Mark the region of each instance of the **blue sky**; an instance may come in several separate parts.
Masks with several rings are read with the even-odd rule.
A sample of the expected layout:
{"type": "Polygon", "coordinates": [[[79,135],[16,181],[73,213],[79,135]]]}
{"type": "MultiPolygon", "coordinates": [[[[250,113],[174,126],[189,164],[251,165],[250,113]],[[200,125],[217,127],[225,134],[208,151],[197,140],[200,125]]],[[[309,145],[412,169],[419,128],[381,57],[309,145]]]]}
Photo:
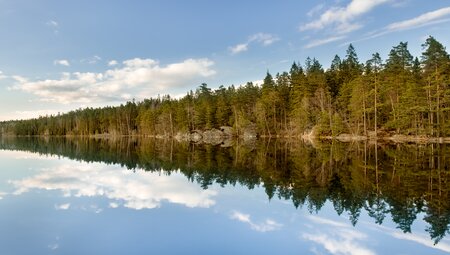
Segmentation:
{"type": "Polygon", "coordinates": [[[208,1],[204,0],[182,1],[38,1],[0,0],[0,99],[0,120],[34,117],[90,106],[117,105],[134,98],[138,100],[160,94],[179,96],[205,82],[214,89],[220,85],[242,84],[248,81],[261,80],[268,69],[272,74],[288,70],[293,61],[303,62],[307,56],[317,57],[324,67],[328,67],[335,53],[343,57],[349,43],[353,43],[361,60],[365,62],[374,52],[378,52],[385,58],[391,47],[402,41],[409,41],[409,48],[413,55],[420,56],[422,43],[429,34],[446,46],[450,44],[450,0],[392,0],[270,1],[208,1]]]}

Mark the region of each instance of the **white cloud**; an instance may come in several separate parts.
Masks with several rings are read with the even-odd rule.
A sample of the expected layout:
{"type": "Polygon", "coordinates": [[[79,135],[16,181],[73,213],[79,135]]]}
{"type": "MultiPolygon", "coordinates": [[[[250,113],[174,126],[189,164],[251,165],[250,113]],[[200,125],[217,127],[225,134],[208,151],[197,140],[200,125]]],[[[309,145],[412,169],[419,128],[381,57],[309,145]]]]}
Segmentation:
{"type": "Polygon", "coordinates": [[[259,232],[265,232],[274,231],[280,229],[283,225],[271,219],[267,219],[264,221],[260,223],[254,223],[250,218],[250,214],[246,214],[236,211],[235,210],[231,216],[231,219],[234,219],[247,224],[250,225],[251,229],[252,229],[259,232]]]}
{"type": "Polygon", "coordinates": [[[58,32],[59,24],[57,21],[53,20],[50,20],[45,23],[45,24],[52,29],[55,34],[59,33],[58,32]]]}
{"type": "Polygon", "coordinates": [[[244,44],[239,44],[229,48],[229,49],[232,54],[236,54],[247,51],[248,49],[248,43],[242,43],[244,44]]]}
{"type": "Polygon", "coordinates": [[[84,104],[106,102],[121,102],[135,98],[140,100],[149,97],[167,93],[174,89],[195,84],[199,84],[203,78],[213,76],[216,72],[211,68],[214,63],[208,59],[187,59],[182,62],[161,66],[156,60],[135,58],[123,62],[121,66],[114,69],[109,69],[102,73],[84,72],[63,73],[59,79],[53,79],[30,81],[29,79],[19,76],[14,76],[16,83],[12,88],[33,94],[39,97],[39,101],[53,102],[65,104],[74,103],[82,103],[84,104]]]}
{"type": "Polygon", "coordinates": [[[311,48],[319,46],[326,44],[346,38],[346,36],[335,36],[331,37],[322,39],[314,40],[310,42],[306,45],[305,44],[304,48],[311,48]]]}
{"type": "MultiPolygon", "coordinates": [[[[376,253],[363,245],[362,241],[369,240],[367,235],[361,232],[354,230],[351,225],[314,216],[308,216],[309,219],[317,225],[324,225],[314,233],[306,233],[302,235],[302,238],[320,245],[331,254],[340,255],[374,255],[376,253]]],[[[316,249],[314,246],[312,249],[316,249]]]]}
{"type": "MultiPolygon", "coordinates": [[[[256,80],[250,81],[254,84],[252,85],[262,85],[264,82],[265,81],[261,79],[260,80],[256,80]]],[[[241,84],[244,86],[247,84],[245,83],[241,84]]]]}
{"type": "Polygon", "coordinates": [[[59,26],[58,22],[57,22],[53,20],[50,20],[46,22],[46,25],[52,27],[58,27],[59,26]]]}
{"type": "MultiPolygon", "coordinates": [[[[399,31],[414,29],[422,27],[446,22],[450,22],[450,7],[446,7],[433,11],[422,14],[414,18],[392,23],[383,28],[382,29],[370,32],[368,35],[358,40],[355,40],[351,42],[357,42],[375,38],[391,33],[399,31]]],[[[348,45],[349,42],[347,42],[342,45],[348,45]]]]}
{"type": "Polygon", "coordinates": [[[94,64],[101,60],[103,58],[99,57],[101,56],[95,55],[90,59],[89,59],[88,63],[93,64],[94,64]]]}
{"type": "Polygon", "coordinates": [[[315,15],[321,11],[325,6],[323,3],[321,4],[319,4],[314,7],[309,11],[308,10],[307,16],[311,17],[315,15]]]}
{"type": "Polygon", "coordinates": [[[4,75],[2,71],[0,71],[0,80],[8,78],[8,76],[4,75]]]}
{"type": "Polygon", "coordinates": [[[445,7],[447,8],[442,8],[437,10],[425,13],[417,17],[399,22],[393,23],[387,26],[386,29],[393,31],[404,30],[418,27],[419,26],[424,26],[432,22],[436,22],[437,20],[450,15],[450,7],[445,7]]]}
{"type": "MultiPolygon", "coordinates": [[[[29,81],[27,79],[27,78],[17,75],[13,75],[11,78],[15,80],[16,80],[16,81],[21,83],[29,81]]],[[[10,87],[9,89],[14,89],[10,87]]]]}
{"type": "Polygon", "coordinates": [[[118,208],[119,206],[119,204],[115,202],[110,202],[109,205],[110,208],[118,208]]]}
{"type": "Polygon", "coordinates": [[[404,7],[410,4],[411,0],[395,0],[397,1],[393,1],[391,5],[392,6],[396,8],[399,8],[404,7]]]}
{"type": "Polygon", "coordinates": [[[15,111],[15,113],[19,120],[20,119],[27,119],[35,117],[51,115],[56,115],[61,111],[59,110],[49,109],[46,109],[42,110],[35,110],[19,111],[15,111]]]}
{"type": "Polygon", "coordinates": [[[60,59],[62,60],[55,60],[54,63],[56,65],[66,66],[70,66],[70,62],[69,61],[65,59],[60,59]]]}
{"type": "Polygon", "coordinates": [[[58,210],[68,210],[70,207],[70,203],[64,203],[66,204],[56,205],[55,204],[55,209],[58,210]]]}
{"type": "Polygon", "coordinates": [[[234,46],[229,47],[229,50],[233,55],[236,54],[247,51],[249,49],[249,45],[253,43],[258,43],[264,46],[268,46],[274,43],[275,42],[280,40],[280,38],[275,35],[270,34],[266,33],[257,33],[248,37],[247,41],[245,43],[241,43],[234,46]]]}
{"type": "Polygon", "coordinates": [[[0,200],[2,200],[5,195],[6,195],[8,194],[4,192],[0,192],[0,200]]]}
{"type": "Polygon", "coordinates": [[[101,60],[103,59],[100,56],[96,55],[95,55],[91,57],[86,59],[82,59],[81,61],[82,63],[95,64],[101,60]]]}
{"type": "MultiPolygon", "coordinates": [[[[186,179],[181,173],[174,173],[169,176],[142,171],[135,172],[123,169],[119,166],[109,166],[101,164],[91,164],[75,162],[46,169],[42,169],[34,176],[18,180],[8,181],[16,188],[13,194],[20,195],[34,189],[51,190],[59,190],[66,197],[85,197],[102,196],[111,200],[110,207],[115,208],[120,204],[125,207],[135,209],[148,209],[160,207],[162,202],[165,201],[176,204],[180,204],[192,208],[196,207],[207,208],[215,204],[213,197],[218,193],[213,190],[204,190],[200,187],[186,179]]],[[[101,212],[101,208],[96,207],[90,208],[97,213],[101,212]]]]}
{"type": "Polygon", "coordinates": [[[10,113],[4,114],[0,116],[0,121],[5,120],[15,120],[26,119],[37,118],[41,116],[52,115],[56,115],[60,112],[63,112],[60,110],[48,109],[45,109],[41,110],[33,110],[15,111],[10,113]]]}
{"type": "Polygon", "coordinates": [[[118,65],[118,62],[116,60],[112,60],[108,62],[108,66],[114,66],[118,65]]]}
{"type": "Polygon", "coordinates": [[[357,18],[369,12],[374,8],[379,5],[387,2],[390,0],[352,0],[348,5],[344,7],[340,7],[336,6],[328,9],[321,14],[319,18],[313,21],[300,26],[300,31],[313,30],[321,30],[331,26],[333,32],[344,34],[342,33],[348,33],[356,30],[362,27],[362,24],[357,21],[357,18]]]}
{"type": "Polygon", "coordinates": [[[265,46],[267,46],[272,44],[275,42],[281,40],[276,36],[271,34],[263,33],[258,33],[249,37],[249,42],[256,42],[260,43],[265,46]]]}

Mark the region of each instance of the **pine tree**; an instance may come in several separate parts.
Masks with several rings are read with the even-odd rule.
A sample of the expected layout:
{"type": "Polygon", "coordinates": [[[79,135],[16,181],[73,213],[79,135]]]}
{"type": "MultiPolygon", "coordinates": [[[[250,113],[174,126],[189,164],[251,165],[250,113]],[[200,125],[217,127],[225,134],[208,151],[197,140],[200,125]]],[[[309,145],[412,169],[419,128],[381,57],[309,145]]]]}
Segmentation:
{"type": "Polygon", "coordinates": [[[371,59],[367,61],[366,68],[366,75],[368,79],[370,82],[373,94],[374,100],[373,98],[374,116],[374,128],[375,136],[377,136],[378,126],[378,113],[379,109],[378,105],[379,99],[380,75],[381,69],[382,71],[383,64],[380,56],[379,53],[374,53],[371,59]]]}
{"type": "Polygon", "coordinates": [[[334,59],[332,61],[330,68],[326,71],[326,75],[327,83],[330,88],[330,92],[334,100],[336,98],[340,90],[343,83],[342,76],[342,62],[339,56],[335,55],[334,59]]]}
{"type": "Polygon", "coordinates": [[[411,69],[413,58],[408,49],[407,49],[407,42],[401,42],[390,51],[384,70],[385,74],[384,91],[386,95],[386,105],[389,105],[391,109],[390,114],[390,121],[385,125],[396,129],[398,133],[401,128],[405,128],[408,124],[406,120],[400,119],[399,115],[403,113],[399,109],[401,104],[400,100],[402,97],[402,93],[406,91],[408,80],[411,75],[411,69]]]}
{"type": "Polygon", "coordinates": [[[431,35],[422,46],[425,50],[422,54],[422,60],[424,75],[427,83],[428,101],[430,118],[429,122],[433,130],[432,135],[439,137],[442,133],[449,134],[450,132],[448,129],[447,125],[442,125],[445,123],[445,119],[449,119],[449,112],[448,108],[450,103],[448,94],[446,93],[448,90],[447,86],[449,79],[449,67],[450,63],[449,56],[444,46],[434,38],[431,35]]]}
{"type": "Polygon", "coordinates": [[[290,70],[291,84],[292,88],[290,94],[290,105],[291,119],[293,128],[298,132],[296,133],[301,133],[305,130],[310,127],[309,114],[309,99],[307,89],[306,83],[307,85],[306,77],[302,68],[300,65],[294,62],[290,70]]]}
{"type": "Polygon", "coordinates": [[[351,81],[362,74],[362,67],[359,61],[355,50],[352,44],[350,44],[347,50],[346,57],[342,62],[341,66],[342,66],[341,76],[342,81],[342,85],[338,95],[338,105],[342,115],[347,119],[349,115],[348,106],[350,102],[351,94],[353,89],[351,86],[351,81]]]}

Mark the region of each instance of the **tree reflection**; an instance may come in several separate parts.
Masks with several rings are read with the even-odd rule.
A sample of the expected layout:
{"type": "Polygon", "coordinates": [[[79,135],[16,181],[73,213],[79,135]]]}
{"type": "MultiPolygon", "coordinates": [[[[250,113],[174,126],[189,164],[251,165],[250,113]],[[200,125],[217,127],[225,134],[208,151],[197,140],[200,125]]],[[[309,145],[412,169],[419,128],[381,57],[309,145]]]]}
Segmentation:
{"type": "Polygon", "coordinates": [[[426,230],[436,244],[449,232],[450,216],[450,201],[449,197],[450,185],[450,146],[439,144],[383,144],[367,142],[361,143],[343,143],[332,141],[309,143],[276,140],[254,142],[234,141],[233,146],[228,147],[183,143],[172,140],[161,140],[132,138],[122,139],[20,138],[2,137],[0,145],[0,149],[21,150],[63,156],[75,160],[113,164],[118,164],[131,170],[161,171],[169,175],[175,171],[180,171],[190,180],[198,183],[204,190],[216,182],[220,186],[241,184],[251,189],[257,186],[263,186],[270,200],[274,197],[291,201],[296,208],[304,207],[311,212],[318,212],[327,201],[331,202],[339,215],[347,214],[352,224],[356,225],[362,210],[366,210],[375,223],[381,224],[389,214],[392,219],[403,232],[411,232],[411,226],[420,214],[425,214],[424,220],[428,223],[426,230]]]}

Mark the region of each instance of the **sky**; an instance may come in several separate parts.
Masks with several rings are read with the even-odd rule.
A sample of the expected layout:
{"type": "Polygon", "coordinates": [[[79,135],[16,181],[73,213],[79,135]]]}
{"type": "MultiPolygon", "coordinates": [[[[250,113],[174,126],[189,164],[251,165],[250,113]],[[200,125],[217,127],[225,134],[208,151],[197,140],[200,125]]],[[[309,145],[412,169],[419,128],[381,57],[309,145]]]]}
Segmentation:
{"type": "Polygon", "coordinates": [[[119,105],[133,99],[138,100],[168,94],[177,98],[205,83],[212,88],[244,84],[249,81],[261,81],[268,70],[272,74],[289,70],[294,61],[303,63],[308,56],[317,58],[326,69],[336,54],[343,58],[349,43],[353,44],[361,61],[365,62],[374,53],[378,51],[385,60],[390,49],[400,42],[408,42],[409,49],[414,56],[420,57],[423,43],[428,36],[432,35],[445,46],[450,45],[450,0],[326,0],[322,1],[290,0],[209,1],[205,0],[179,1],[172,0],[150,1],[101,0],[51,1],[0,0],[0,120],[21,119],[61,113],[80,108],[119,105]]]}

